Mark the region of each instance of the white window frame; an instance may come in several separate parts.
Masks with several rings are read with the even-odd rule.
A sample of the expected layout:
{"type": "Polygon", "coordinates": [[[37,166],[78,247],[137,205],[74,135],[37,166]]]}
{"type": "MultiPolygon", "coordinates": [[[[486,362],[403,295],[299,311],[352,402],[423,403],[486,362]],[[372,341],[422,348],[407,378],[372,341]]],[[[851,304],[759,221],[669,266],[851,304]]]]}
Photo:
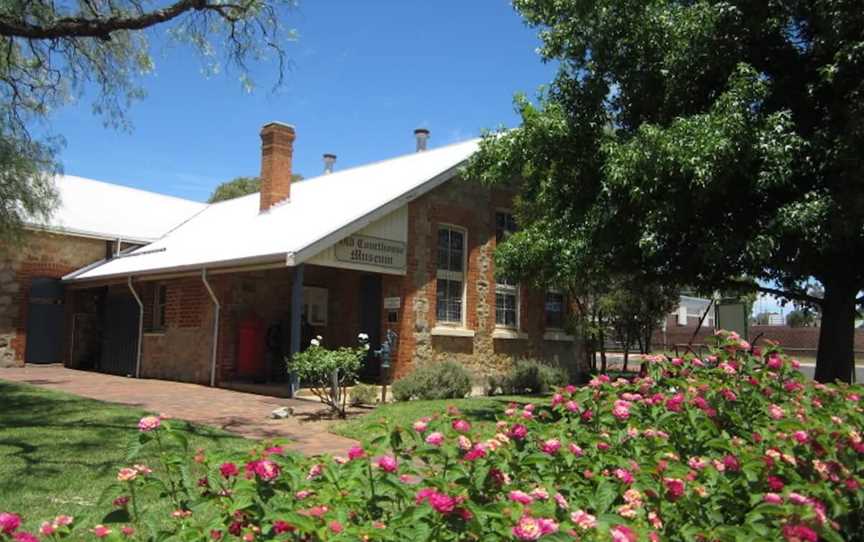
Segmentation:
{"type": "Polygon", "coordinates": [[[438,223],[435,232],[435,249],[436,283],[435,308],[436,326],[461,327],[465,327],[467,304],[467,299],[468,253],[468,232],[466,228],[454,224],[444,223],[438,223]],[[442,229],[461,233],[463,237],[462,256],[462,272],[438,269],[438,235],[442,229]],[[439,320],[438,316],[438,298],[437,285],[438,279],[452,281],[462,281],[460,321],[439,320]]]}
{"type": "Polygon", "coordinates": [[[547,288],[544,293],[543,314],[544,329],[558,332],[564,329],[563,325],[558,327],[550,326],[552,327],[546,325],[547,317],[547,310],[546,305],[547,301],[546,296],[549,294],[560,295],[562,299],[562,307],[561,311],[562,325],[566,314],[566,297],[562,291],[556,288],[547,288]]]}
{"type": "Polygon", "coordinates": [[[152,329],[155,330],[160,331],[165,329],[165,318],[168,304],[167,295],[167,286],[163,283],[156,283],[154,287],[153,309],[152,322],[152,329]],[[165,292],[165,301],[163,304],[160,299],[160,293],[165,292]]]}
{"type": "MultiPolygon", "coordinates": [[[[495,329],[521,330],[521,284],[517,282],[510,284],[499,282],[496,276],[495,283],[494,307],[495,317],[495,329]],[[498,307],[497,298],[499,291],[504,295],[509,294],[514,295],[515,309],[515,325],[509,325],[498,322],[498,307]]],[[[496,247],[498,242],[497,237],[497,232],[498,226],[497,222],[498,214],[506,214],[513,217],[513,212],[509,209],[499,208],[495,210],[495,221],[496,247]]],[[[511,234],[516,232],[510,232],[511,234]]]]}
{"type": "Polygon", "coordinates": [[[323,287],[303,286],[303,303],[307,321],[311,325],[317,327],[323,327],[327,325],[328,319],[328,302],[329,296],[328,289],[323,287]]]}

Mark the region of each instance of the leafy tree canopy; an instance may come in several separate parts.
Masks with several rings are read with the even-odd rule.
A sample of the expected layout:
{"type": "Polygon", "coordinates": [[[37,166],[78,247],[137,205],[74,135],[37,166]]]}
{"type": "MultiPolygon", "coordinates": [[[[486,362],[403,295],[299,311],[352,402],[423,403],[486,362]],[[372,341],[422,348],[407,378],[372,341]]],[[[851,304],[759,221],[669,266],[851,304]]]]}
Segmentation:
{"type": "Polygon", "coordinates": [[[864,13],[858,0],[777,1],[659,0],[514,0],[514,5],[529,24],[540,29],[543,59],[560,61],[560,72],[536,105],[519,96],[516,104],[523,121],[519,128],[488,136],[469,165],[468,176],[489,183],[513,180],[522,188],[517,210],[524,229],[506,243],[499,260],[513,274],[574,276],[586,271],[637,270],[649,280],[721,290],[760,283],[759,289],[821,306],[823,312],[817,379],[851,379],[854,311],[864,279],[864,242],[864,52],[864,13]],[[825,288],[824,300],[809,295],[804,286],[815,277],[825,288]]]}
{"type": "MultiPolygon", "coordinates": [[[[214,203],[232,199],[260,191],[260,177],[237,177],[229,181],[224,182],[218,185],[208,199],[208,203],[214,203]]],[[[296,182],[302,180],[303,176],[299,174],[292,174],[292,182],[296,182]]]]}
{"type": "Polygon", "coordinates": [[[153,69],[150,42],[157,30],[166,30],[169,40],[190,46],[199,53],[207,72],[216,73],[227,67],[238,71],[243,85],[250,90],[253,84],[248,75],[249,63],[272,59],[278,62],[276,85],[280,84],[286,67],[285,45],[294,35],[282,25],[283,12],[293,4],[293,0],[76,0],[60,2],[49,0],[4,0],[0,5],[0,172],[0,238],[14,238],[25,220],[47,218],[56,203],[52,176],[61,169],[55,154],[62,141],[59,137],[36,139],[31,131],[34,124],[46,124],[52,111],[86,94],[93,96],[92,108],[110,127],[129,127],[125,113],[131,102],[143,96],[141,78],[153,69]]]}

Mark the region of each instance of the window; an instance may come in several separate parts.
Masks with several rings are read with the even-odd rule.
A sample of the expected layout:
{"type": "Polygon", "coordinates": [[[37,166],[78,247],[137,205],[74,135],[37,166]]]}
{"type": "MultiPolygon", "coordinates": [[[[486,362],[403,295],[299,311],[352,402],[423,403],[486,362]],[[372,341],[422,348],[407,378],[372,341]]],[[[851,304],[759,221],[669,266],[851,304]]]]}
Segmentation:
{"type": "Polygon", "coordinates": [[[154,291],[153,320],[153,329],[160,330],[165,328],[165,317],[167,301],[167,287],[163,284],[156,284],[154,291]]]}
{"type": "Polygon", "coordinates": [[[444,323],[461,324],[463,319],[464,283],[465,251],[465,232],[449,226],[443,226],[438,228],[436,303],[436,316],[438,321],[444,323]]]}
{"type": "Polygon", "coordinates": [[[328,291],[326,288],[314,287],[304,287],[303,296],[303,313],[308,323],[313,326],[327,326],[328,291]]]}
{"type": "Polygon", "coordinates": [[[548,329],[563,329],[564,325],[565,309],[564,295],[556,291],[547,291],[545,298],[544,310],[545,316],[545,327],[548,329]]]}
{"type": "MultiPolygon", "coordinates": [[[[519,325],[519,307],[520,303],[519,286],[517,282],[503,277],[496,277],[495,296],[495,308],[496,326],[516,329],[519,325]]],[[[515,219],[510,212],[496,212],[495,218],[496,226],[496,244],[501,242],[517,231],[515,219]]]]}

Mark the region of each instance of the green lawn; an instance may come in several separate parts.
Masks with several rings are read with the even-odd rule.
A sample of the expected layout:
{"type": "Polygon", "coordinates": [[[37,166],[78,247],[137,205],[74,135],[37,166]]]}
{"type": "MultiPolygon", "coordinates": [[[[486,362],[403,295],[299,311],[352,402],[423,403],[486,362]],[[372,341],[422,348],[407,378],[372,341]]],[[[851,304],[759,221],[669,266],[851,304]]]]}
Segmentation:
{"type": "Polygon", "coordinates": [[[399,425],[409,428],[413,422],[423,417],[445,412],[449,406],[456,406],[462,412],[463,416],[479,429],[487,429],[491,432],[496,420],[496,416],[501,416],[509,403],[513,402],[521,404],[533,403],[538,404],[548,404],[549,397],[527,396],[499,396],[495,397],[473,397],[465,399],[456,399],[400,402],[380,406],[367,414],[338,423],[331,427],[331,431],[337,434],[363,441],[379,430],[375,426],[385,420],[392,425],[399,425]]]}
{"type": "MultiPolygon", "coordinates": [[[[96,507],[97,501],[105,487],[115,478],[118,468],[124,466],[129,441],[138,437],[137,421],[146,413],[135,408],[95,401],[31,386],[0,381],[0,511],[18,512],[24,516],[26,527],[35,528],[38,520],[49,519],[61,513],[83,518],[110,509],[110,503],[96,507]]],[[[219,430],[176,421],[186,434],[192,447],[219,448],[226,450],[247,450],[252,442],[219,430]]],[[[143,457],[136,462],[152,462],[152,458],[143,457]]]]}

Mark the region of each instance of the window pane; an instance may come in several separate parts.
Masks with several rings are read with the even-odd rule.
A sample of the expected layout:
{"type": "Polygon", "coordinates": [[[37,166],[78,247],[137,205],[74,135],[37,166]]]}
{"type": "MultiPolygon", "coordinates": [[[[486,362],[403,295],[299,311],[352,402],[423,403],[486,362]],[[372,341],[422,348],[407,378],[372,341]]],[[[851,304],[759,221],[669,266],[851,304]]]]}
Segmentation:
{"type": "Polygon", "coordinates": [[[463,267],[464,241],[464,235],[461,231],[450,230],[450,265],[449,269],[452,271],[462,271],[463,267]]]}
{"type": "Polygon", "coordinates": [[[546,327],[555,328],[563,328],[564,312],[564,301],[563,294],[550,292],[546,294],[545,311],[546,327]]]}
{"type": "Polygon", "coordinates": [[[517,327],[517,297],[515,293],[501,292],[496,292],[496,324],[502,326],[513,327],[517,327]]]}
{"type": "Polygon", "coordinates": [[[438,279],[436,291],[436,316],[439,321],[460,323],[462,320],[462,304],[463,284],[461,281],[457,281],[442,279],[438,279]]]}

